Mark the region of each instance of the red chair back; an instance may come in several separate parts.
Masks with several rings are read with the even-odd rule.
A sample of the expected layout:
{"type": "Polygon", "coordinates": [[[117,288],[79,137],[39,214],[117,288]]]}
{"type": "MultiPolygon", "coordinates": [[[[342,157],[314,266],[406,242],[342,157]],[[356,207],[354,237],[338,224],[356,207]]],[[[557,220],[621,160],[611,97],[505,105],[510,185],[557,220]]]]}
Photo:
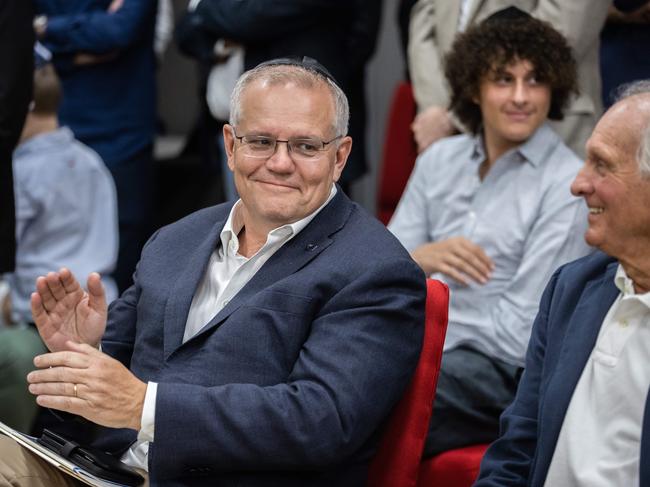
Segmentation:
{"type": "Polygon", "coordinates": [[[374,487],[414,487],[417,482],[422,453],[428,429],[442,355],[443,346],[447,325],[449,292],[447,286],[439,281],[427,278],[427,289],[425,331],[422,351],[414,376],[404,395],[392,412],[378,450],[370,466],[367,486],[374,487]]]}
{"type": "Polygon", "coordinates": [[[397,206],[414,166],[417,155],[417,149],[410,126],[416,116],[416,105],[410,83],[402,82],[395,89],[386,128],[377,195],[377,215],[380,221],[387,224],[397,206]]]}
{"type": "Polygon", "coordinates": [[[419,475],[418,483],[418,487],[471,487],[474,483],[479,473],[481,460],[489,444],[478,444],[443,452],[422,462],[419,475]]]}

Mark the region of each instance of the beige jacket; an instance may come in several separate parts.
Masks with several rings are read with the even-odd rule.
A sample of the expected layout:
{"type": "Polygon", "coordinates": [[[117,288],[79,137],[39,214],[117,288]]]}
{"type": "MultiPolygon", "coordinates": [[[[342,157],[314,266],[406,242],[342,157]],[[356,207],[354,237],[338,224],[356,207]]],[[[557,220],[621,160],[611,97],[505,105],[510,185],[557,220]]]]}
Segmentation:
{"type": "MultiPolygon", "coordinates": [[[[581,95],[574,99],[565,113],[565,120],[553,123],[553,127],[576,153],[583,157],[585,143],[602,112],[601,91],[599,68],[599,35],[606,18],[611,0],[472,0],[467,26],[479,22],[498,10],[513,4],[537,18],[547,21],[567,37],[577,61],[581,95]]],[[[444,56],[450,49],[457,31],[460,12],[461,0],[418,0],[412,9],[409,36],[408,59],[415,97],[420,111],[432,105],[448,107],[449,96],[442,65],[444,56]]]]}

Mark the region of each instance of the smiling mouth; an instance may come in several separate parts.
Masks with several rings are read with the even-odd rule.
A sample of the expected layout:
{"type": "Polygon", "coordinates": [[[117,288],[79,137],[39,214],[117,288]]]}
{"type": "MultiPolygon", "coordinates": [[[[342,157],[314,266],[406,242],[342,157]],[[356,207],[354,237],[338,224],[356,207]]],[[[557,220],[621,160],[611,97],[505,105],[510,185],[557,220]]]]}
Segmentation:
{"type": "Polygon", "coordinates": [[[589,213],[592,214],[599,214],[603,213],[604,209],[601,207],[589,207],[589,213]]]}
{"type": "Polygon", "coordinates": [[[510,118],[522,120],[527,118],[532,114],[525,112],[507,112],[507,114],[510,118]]]}
{"type": "Polygon", "coordinates": [[[296,188],[290,185],[281,183],[279,182],[267,181],[259,180],[256,182],[266,185],[273,186],[277,188],[293,189],[297,189],[296,188]]]}

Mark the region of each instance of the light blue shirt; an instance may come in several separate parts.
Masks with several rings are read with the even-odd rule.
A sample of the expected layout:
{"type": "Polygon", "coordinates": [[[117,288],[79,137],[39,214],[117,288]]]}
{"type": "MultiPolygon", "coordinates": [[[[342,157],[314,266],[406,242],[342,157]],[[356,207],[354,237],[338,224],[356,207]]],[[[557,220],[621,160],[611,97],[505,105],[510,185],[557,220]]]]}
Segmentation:
{"type": "MultiPolygon", "coordinates": [[[[13,160],[15,186],[17,251],[15,273],[5,275],[10,288],[14,322],[31,322],[30,295],[35,289],[35,281],[37,277],[65,266],[84,284],[89,273],[95,271],[106,275],[113,270],[117,258],[118,242],[116,194],[112,177],[100,158],[94,151],[76,140],[69,128],[63,127],[55,131],[34,136],[23,143],[15,150],[13,160]]],[[[117,290],[111,277],[102,275],[108,302],[116,297],[117,290]]]]}
{"type": "Polygon", "coordinates": [[[562,264],[587,254],[590,250],[583,238],[587,225],[587,208],[582,200],[571,195],[569,186],[583,163],[547,125],[543,125],[525,143],[501,156],[492,166],[482,182],[479,177],[479,167],[485,158],[482,138],[463,135],[446,138],[434,144],[419,157],[404,194],[388,227],[409,251],[429,242],[463,236],[481,247],[495,264],[491,279],[484,285],[472,282],[466,287],[441,274],[431,276],[447,283],[450,288],[449,324],[444,349],[449,350],[464,344],[511,364],[522,366],[532,325],[543,290],[553,271],[562,264]]]}

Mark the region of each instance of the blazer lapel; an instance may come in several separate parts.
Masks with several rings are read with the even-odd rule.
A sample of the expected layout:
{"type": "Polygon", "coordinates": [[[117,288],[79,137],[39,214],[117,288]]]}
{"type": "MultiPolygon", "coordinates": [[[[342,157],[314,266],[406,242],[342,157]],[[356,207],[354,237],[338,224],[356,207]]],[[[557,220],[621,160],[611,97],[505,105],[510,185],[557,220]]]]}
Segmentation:
{"type": "MultiPolygon", "coordinates": [[[[614,277],[618,262],[613,262],[601,277],[591,281],[586,285],[580,299],[571,316],[555,318],[570,320],[557,364],[544,403],[540,406],[544,409],[541,414],[542,423],[549,425],[544,434],[544,443],[548,445],[555,445],[569,404],[577,384],[596,342],[603,321],[609,309],[619,293],[618,288],[614,284],[614,277]]],[[[540,458],[540,471],[547,471],[554,448],[544,450],[544,458],[540,458]]]]}
{"type": "Polygon", "coordinates": [[[164,319],[164,356],[166,360],[182,343],[187,318],[192,299],[200,281],[204,274],[207,264],[212,253],[218,245],[221,231],[227,219],[228,211],[225,218],[216,222],[210,231],[193,253],[184,270],[178,277],[173,285],[165,308],[164,319]]]}
{"type": "Polygon", "coordinates": [[[342,228],[349,217],[353,206],[349,199],[343,193],[339,187],[337,194],[329,204],[296,236],[280,248],[259,270],[225,307],[192,338],[187,343],[219,325],[235,311],[258,293],[269,287],[274,283],[298,271],[306,265],[333,242],[331,236],[342,228]]]}

